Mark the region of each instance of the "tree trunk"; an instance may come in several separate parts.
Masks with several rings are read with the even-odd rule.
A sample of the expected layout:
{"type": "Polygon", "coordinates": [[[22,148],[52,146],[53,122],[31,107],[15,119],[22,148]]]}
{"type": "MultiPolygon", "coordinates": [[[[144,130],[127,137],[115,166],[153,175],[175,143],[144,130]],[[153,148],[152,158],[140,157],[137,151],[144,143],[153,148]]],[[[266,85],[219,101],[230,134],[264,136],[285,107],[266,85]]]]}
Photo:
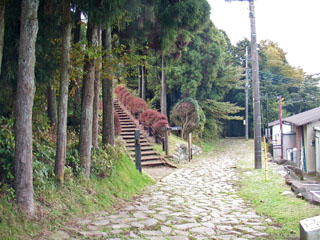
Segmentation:
{"type": "MultiPolygon", "coordinates": [[[[89,59],[89,56],[86,56],[85,65],[86,73],[84,77],[82,91],[82,98],[81,121],[80,128],[79,149],[79,153],[81,164],[84,169],[84,172],[87,179],[89,179],[90,175],[91,156],[92,134],[93,105],[94,92],[95,64],[94,59],[89,59]]],[[[87,37],[89,45],[97,46],[97,27],[93,24],[91,25],[88,21],[87,37]]]]}
{"type": "Polygon", "coordinates": [[[4,39],[4,35],[5,19],[5,0],[0,0],[0,76],[1,74],[2,61],[3,53],[4,39]]]}
{"type": "Polygon", "coordinates": [[[55,89],[53,86],[49,85],[47,89],[47,102],[48,104],[47,109],[47,113],[52,126],[57,124],[57,108],[56,93],[55,89]]]}
{"type": "Polygon", "coordinates": [[[71,31],[72,25],[70,9],[70,0],[63,0],[63,22],[62,43],[61,50],[62,54],[61,58],[60,75],[60,82],[59,105],[59,110],[57,131],[56,148],[56,153],[55,170],[56,180],[60,183],[64,183],[64,172],[66,157],[67,131],[67,118],[68,96],[69,78],[68,71],[69,69],[71,41],[71,31]]]}
{"type": "Polygon", "coordinates": [[[145,99],[145,94],[146,90],[144,89],[146,89],[145,84],[145,63],[141,68],[141,97],[144,101],[145,99]]]}
{"type": "MultiPolygon", "coordinates": [[[[81,87],[80,89],[81,83],[81,79],[76,79],[76,81],[72,81],[71,83],[72,87],[75,87],[76,89],[74,97],[73,95],[74,100],[73,107],[73,118],[77,121],[75,122],[80,122],[79,119],[80,114],[81,110],[81,87]]],[[[81,38],[80,34],[81,32],[81,10],[79,6],[80,5],[76,5],[76,10],[74,20],[73,42],[76,44],[80,42],[81,38]]]]}
{"type": "MultiPolygon", "coordinates": [[[[102,88],[103,94],[103,143],[106,144],[114,145],[115,128],[114,127],[114,118],[113,97],[113,81],[112,79],[104,78],[102,84],[103,84],[102,88]]],[[[110,52],[112,47],[111,42],[111,27],[109,24],[107,28],[104,32],[103,30],[103,34],[102,41],[103,47],[106,51],[110,52]]],[[[107,55],[107,57],[110,56],[111,55],[107,55]]]]}
{"type": "Polygon", "coordinates": [[[164,57],[165,59],[164,53],[161,53],[161,91],[160,100],[161,104],[160,105],[161,109],[161,113],[167,116],[167,97],[166,99],[167,92],[167,88],[165,76],[164,65],[164,57]]]}
{"type": "MultiPolygon", "coordinates": [[[[96,62],[95,67],[95,71],[94,90],[93,111],[93,117],[92,136],[92,145],[94,148],[98,148],[98,144],[99,126],[99,117],[100,97],[99,99],[100,91],[100,75],[101,63],[101,59],[99,58],[96,62]]],[[[101,31],[99,27],[98,34],[98,45],[101,46],[101,31]]]]}
{"type": "Polygon", "coordinates": [[[39,0],[23,0],[21,3],[21,20],[19,47],[18,73],[17,92],[16,98],[15,121],[15,184],[14,182],[17,203],[22,211],[27,214],[32,216],[34,213],[33,188],[32,175],[32,111],[35,89],[34,71],[35,61],[35,45],[38,29],[37,11],[39,3],[39,0]]]}

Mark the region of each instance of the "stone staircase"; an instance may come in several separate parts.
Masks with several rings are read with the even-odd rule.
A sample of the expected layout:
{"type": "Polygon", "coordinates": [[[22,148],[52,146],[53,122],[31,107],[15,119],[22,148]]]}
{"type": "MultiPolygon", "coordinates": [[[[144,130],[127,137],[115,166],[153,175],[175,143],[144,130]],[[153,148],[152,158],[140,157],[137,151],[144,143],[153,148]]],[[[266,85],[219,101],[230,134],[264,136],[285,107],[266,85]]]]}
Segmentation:
{"type": "Polygon", "coordinates": [[[114,100],[114,109],[117,113],[119,117],[120,121],[121,130],[120,134],[121,138],[125,141],[126,145],[125,146],[129,155],[133,159],[135,159],[135,130],[140,129],[140,133],[141,155],[141,167],[159,166],[164,165],[174,167],[166,161],[160,154],[153,150],[152,146],[149,142],[143,131],[141,131],[142,128],[139,125],[138,121],[133,118],[131,114],[127,111],[119,104],[118,100],[114,100]]]}

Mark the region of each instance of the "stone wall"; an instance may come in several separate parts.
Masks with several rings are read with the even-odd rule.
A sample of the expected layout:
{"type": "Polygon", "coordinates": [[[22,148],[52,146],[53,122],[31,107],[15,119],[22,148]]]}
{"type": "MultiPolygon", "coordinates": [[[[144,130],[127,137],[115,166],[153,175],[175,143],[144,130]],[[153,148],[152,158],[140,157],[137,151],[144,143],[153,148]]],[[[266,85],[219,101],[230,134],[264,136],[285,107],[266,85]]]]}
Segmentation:
{"type": "MultiPolygon", "coordinates": [[[[188,148],[187,144],[181,143],[177,143],[175,147],[175,153],[173,154],[173,158],[176,162],[181,163],[188,161],[188,148]]],[[[202,149],[199,147],[195,145],[192,145],[192,156],[197,156],[201,154],[202,154],[202,149]]]]}

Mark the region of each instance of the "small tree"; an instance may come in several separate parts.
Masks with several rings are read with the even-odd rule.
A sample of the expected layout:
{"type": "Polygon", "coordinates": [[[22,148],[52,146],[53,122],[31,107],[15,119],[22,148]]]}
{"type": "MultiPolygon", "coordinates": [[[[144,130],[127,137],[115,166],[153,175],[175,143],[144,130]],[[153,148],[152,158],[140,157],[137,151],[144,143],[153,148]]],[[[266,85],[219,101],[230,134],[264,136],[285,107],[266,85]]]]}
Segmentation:
{"type": "Polygon", "coordinates": [[[197,102],[191,98],[187,98],[182,100],[176,104],[176,105],[171,113],[171,121],[176,125],[181,126],[181,137],[184,138],[186,137],[188,133],[195,130],[201,126],[201,110],[197,102]]]}

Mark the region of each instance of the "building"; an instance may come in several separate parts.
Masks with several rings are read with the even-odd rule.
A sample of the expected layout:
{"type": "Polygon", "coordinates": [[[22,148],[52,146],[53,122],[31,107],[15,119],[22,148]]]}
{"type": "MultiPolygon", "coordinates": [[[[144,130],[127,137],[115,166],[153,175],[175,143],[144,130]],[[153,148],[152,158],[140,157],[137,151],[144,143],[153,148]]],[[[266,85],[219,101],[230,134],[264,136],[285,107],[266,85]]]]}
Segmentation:
{"type": "MultiPolygon", "coordinates": [[[[283,159],[290,160],[294,162],[298,167],[303,168],[305,172],[311,173],[316,172],[320,174],[319,144],[320,134],[320,107],[318,107],[283,119],[283,159]]],[[[280,159],[281,153],[281,144],[280,121],[278,120],[268,124],[272,131],[273,157],[276,159],[280,159]]]]}

